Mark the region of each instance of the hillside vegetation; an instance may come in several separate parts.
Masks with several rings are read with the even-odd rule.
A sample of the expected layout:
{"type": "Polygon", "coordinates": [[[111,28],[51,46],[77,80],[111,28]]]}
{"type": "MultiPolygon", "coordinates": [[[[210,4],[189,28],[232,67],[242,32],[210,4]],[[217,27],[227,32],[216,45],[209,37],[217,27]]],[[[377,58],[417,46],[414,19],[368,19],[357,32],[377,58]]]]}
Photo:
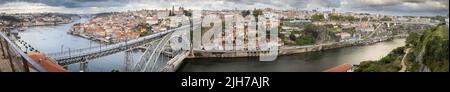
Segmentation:
{"type": "Polygon", "coordinates": [[[401,60],[405,53],[404,50],[408,48],[412,50],[407,56],[406,54],[406,59],[407,71],[414,72],[449,72],[449,50],[448,45],[449,37],[448,26],[444,24],[439,25],[431,28],[420,32],[414,32],[410,33],[406,41],[406,46],[400,47],[392,51],[386,56],[379,60],[375,61],[367,61],[361,62],[359,66],[354,72],[395,72],[400,70],[401,68],[400,64],[401,60]]]}

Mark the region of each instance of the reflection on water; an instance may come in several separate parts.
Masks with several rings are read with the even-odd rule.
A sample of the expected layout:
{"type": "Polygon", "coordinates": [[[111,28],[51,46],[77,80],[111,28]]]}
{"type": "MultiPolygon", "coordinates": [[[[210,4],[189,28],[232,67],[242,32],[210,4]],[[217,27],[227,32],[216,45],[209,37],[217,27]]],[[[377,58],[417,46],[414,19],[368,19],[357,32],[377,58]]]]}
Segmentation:
{"type": "Polygon", "coordinates": [[[396,48],[404,45],[405,39],[393,39],[395,40],[382,42],[370,45],[362,46],[357,46],[334,49],[318,52],[296,54],[292,55],[283,56],[279,56],[276,61],[272,61],[266,62],[262,61],[258,61],[258,58],[219,58],[197,59],[186,59],[183,65],[178,71],[185,72],[318,72],[343,64],[357,64],[362,61],[369,60],[377,60],[388,54],[392,50],[396,48]]]}

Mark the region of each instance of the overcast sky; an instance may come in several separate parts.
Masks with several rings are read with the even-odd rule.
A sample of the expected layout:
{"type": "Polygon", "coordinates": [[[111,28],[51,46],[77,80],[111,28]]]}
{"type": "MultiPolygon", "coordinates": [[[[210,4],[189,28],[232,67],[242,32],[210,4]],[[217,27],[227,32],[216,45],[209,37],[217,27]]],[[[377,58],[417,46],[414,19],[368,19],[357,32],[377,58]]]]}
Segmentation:
{"type": "Polygon", "coordinates": [[[358,12],[376,13],[392,15],[401,15],[424,16],[448,15],[449,7],[449,0],[0,0],[0,12],[11,13],[26,13],[49,12],[72,13],[82,14],[85,13],[94,13],[116,11],[136,10],[143,9],[160,9],[171,8],[173,4],[176,7],[183,6],[190,9],[209,9],[213,10],[222,9],[244,9],[263,8],[288,9],[293,9],[312,10],[310,9],[329,10],[334,9],[345,12],[349,11],[358,12]]]}

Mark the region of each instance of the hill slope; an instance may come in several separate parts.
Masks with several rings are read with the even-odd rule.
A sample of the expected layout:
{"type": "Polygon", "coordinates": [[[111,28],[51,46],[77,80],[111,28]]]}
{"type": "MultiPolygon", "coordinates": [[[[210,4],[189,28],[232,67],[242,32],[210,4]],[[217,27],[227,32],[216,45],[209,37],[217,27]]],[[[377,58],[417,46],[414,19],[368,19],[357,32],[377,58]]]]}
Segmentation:
{"type": "Polygon", "coordinates": [[[406,56],[406,66],[407,71],[414,72],[449,72],[449,50],[448,46],[449,36],[448,26],[444,24],[439,24],[441,25],[436,26],[418,33],[414,32],[410,34],[406,41],[407,46],[400,47],[392,51],[386,56],[379,60],[375,61],[367,61],[361,62],[359,67],[354,72],[398,72],[401,68],[401,62],[403,57],[406,56]],[[410,53],[404,55],[407,48],[410,53]]]}

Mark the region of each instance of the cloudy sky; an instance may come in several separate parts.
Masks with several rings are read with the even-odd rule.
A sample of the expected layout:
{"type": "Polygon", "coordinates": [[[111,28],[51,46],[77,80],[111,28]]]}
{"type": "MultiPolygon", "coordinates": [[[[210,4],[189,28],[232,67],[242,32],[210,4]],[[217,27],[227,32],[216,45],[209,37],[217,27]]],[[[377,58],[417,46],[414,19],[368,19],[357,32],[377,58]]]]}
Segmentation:
{"type": "Polygon", "coordinates": [[[140,9],[160,9],[171,8],[173,4],[175,7],[182,6],[191,9],[209,9],[213,10],[222,9],[245,9],[262,8],[293,9],[312,10],[310,9],[329,10],[334,9],[345,12],[350,11],[357,12],[378,13],[392,15],[402,15],[425,16],[448,15],[449,7],[449,0],[0,0],[0,12],[9,13],[25,13],[48,12],[75,13],[79,14],[88,13],[94,13],[114,11],[139,10],[140,9]]]}

